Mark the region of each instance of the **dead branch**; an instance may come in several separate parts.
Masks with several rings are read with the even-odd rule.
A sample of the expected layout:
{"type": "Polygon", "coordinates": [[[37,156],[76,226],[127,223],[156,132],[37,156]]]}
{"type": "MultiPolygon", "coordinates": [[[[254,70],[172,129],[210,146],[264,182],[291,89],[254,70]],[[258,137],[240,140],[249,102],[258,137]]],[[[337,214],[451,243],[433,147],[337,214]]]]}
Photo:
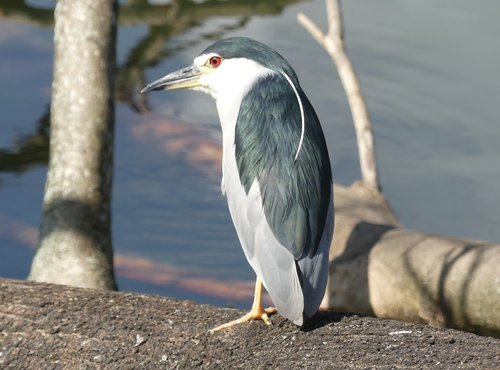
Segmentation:
{"type": "Polygon", "coordinates": [[[373,131],[371,123],[359,82],[353,67],[346,53],[343,38],[342,24],[339,4],[337,0],[326,0],[329,29],[326,35],[306,16],[300,12],[297,19],[312,36],[328,53],[336,65],[340,78],[346,93],[352,114],[355,128],[360,162],[361,176],[365,183],[380,192],[380,182],[378,173],[373,131]]]}

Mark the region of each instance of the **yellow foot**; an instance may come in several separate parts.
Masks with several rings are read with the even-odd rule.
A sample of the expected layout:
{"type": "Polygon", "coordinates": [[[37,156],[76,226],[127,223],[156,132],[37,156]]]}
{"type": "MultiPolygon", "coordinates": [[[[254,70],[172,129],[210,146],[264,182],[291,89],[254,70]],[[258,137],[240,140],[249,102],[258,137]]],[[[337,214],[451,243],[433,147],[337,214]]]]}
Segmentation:
{"type": "Polygon", "coordinates": [[[268,317],[278,312],[275,307],[270,307],[270,308],[254,310],[254,309],[242,317],[238,319],[229,322],[221,325],[209,330],[210,333],[221,330],[243,323],[254,320],[262,320],[267,326],[272,325],[272,323],[268,317]]]}

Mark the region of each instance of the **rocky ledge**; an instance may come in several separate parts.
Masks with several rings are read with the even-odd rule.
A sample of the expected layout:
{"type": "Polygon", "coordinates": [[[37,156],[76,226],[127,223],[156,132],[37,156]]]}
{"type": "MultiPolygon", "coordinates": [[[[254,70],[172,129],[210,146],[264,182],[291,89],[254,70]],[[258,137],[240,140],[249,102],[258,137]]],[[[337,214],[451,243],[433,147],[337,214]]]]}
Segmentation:
{"type": "Polygon", "coordinates": [[[406,368],[475,369],[500,369],[500,340],[459,331],[403,322],[329,312],[320,312],[301,329],[278,315],[272,317],[273,325],[269,327],[260,322],[253,322],[212,334],[207,331],[214,326],[242,315],[241,310],[221,308],[162,297],[132,293],[103,291],[11,280],[0,280],[0,369],[164,369],[182,368],[315,369],[391,369],[406,368]]]}

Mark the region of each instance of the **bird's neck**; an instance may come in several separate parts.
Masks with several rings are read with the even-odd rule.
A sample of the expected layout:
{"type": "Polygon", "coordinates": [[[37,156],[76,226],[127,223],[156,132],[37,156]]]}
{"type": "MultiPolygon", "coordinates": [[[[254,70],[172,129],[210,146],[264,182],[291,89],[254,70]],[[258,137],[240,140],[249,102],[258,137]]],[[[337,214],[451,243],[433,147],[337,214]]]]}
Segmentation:
{"type": "Polygon", "coordinates": [[[223,135],[224,135],[230,131],[234,131],[241,103],[242,97],[240,97],[233,95],[228,94],[217,97],[216,104],[223,135]]]}

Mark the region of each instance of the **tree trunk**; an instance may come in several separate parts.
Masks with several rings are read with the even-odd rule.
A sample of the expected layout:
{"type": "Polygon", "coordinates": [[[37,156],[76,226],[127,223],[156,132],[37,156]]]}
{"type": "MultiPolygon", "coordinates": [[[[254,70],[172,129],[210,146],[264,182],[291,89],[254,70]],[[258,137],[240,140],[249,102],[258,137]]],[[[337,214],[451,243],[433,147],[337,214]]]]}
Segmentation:
{"type": "Polygon", "coordinates": [[[114,80],[117,4],[115,0],[59,0],[55,9],[55,55],[51,113],[50,154],[38,248],[32,264],[29,280],[105,289],[116,289],[112,263],[111,218],[110,212],[112,177],[114,121],[114,80]]]}
{"type": "Polygon", "coordinates": [[[384,197],[369,186],[359,182],[348,188],[335,184],[336,216],[335,232],[330,252],[330,282],[324,305],[341,312],[352,312],[379,317],[432,324],[438,326],[450,327],[500,337],[500,281],[498,269],[500,265],[500,245],[487,242],[475,241],[425,233],[407,229],[400,225],[384,197]]]}

